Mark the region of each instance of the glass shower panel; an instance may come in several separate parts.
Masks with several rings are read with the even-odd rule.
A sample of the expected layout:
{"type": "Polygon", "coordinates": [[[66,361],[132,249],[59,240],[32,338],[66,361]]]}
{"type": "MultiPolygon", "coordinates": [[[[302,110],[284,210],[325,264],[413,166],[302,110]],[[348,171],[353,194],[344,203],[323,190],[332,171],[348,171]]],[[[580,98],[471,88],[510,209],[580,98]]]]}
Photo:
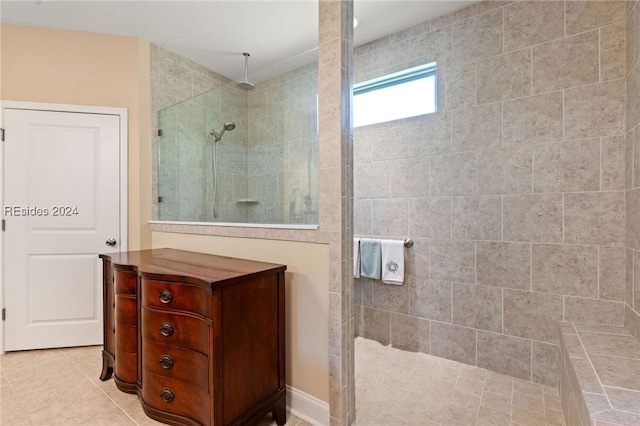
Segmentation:
{"type": "Polygon", "coordinates": [[[158,219],[162,221],[285,224],[317,224],[318,175],[317,116],[317,64],[312,64],[256,85],[253,91],[243,91],[231,82],[158,112],[159,129],[163,132],[157,138],[158,153],[158,219]]]}

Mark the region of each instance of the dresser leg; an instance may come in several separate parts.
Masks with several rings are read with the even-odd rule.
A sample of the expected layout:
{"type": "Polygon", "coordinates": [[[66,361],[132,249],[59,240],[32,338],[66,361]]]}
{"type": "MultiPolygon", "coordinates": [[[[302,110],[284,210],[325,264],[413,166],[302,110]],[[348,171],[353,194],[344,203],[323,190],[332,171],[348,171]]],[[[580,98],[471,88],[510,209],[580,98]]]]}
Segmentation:
{"type": "Polygon", "coordinates": [[[273,410],[272,414],[273,418],[278,426],[284,426],[286,422],[286,401],[284,397],[276,404],[273,410]]]}
{"type": "Polygon", "coordinates": [[[99,378],[103,381],[110,379],[113,373],[113,367],[110,362],[107,358],[103,357],[102,362],[102,370],[99,378]]]}

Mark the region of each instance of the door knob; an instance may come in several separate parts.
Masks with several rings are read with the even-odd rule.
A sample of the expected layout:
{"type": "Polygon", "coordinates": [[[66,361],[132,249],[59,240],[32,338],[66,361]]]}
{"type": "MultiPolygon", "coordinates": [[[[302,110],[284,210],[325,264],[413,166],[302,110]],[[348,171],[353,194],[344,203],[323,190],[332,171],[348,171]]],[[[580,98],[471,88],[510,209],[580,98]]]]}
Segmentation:
{"type": "Polygon", "coordinates": [[[112,247],[116,245],[116,240],[112,238],[109,239],[104,243],[108,246],[112,247]]]}

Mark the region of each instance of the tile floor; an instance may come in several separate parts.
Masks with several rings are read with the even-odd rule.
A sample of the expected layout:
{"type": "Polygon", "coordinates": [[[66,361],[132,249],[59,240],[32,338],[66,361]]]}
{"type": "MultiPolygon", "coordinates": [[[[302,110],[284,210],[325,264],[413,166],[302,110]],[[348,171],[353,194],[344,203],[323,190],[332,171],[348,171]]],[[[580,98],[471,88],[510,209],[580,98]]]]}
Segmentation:
{"type": "MultiPolygon", "coordinates": [[[[126,425],[163,425],[146,416],[142,410],[137,396],[120,392],[115,386],[113,379],[103,382],[98,379],[101,369],[101,346],[16,352],[8,353],[0,358],[0,425],[63,425],[67,426],[78,425],[96,426],[103,425],[115,426],[126,425]]],[[[287,426],[311,426],[306,422],[289,414],[287,426]]],[[[276,425],[270,419],[266,419],[260,426],[276,425]]]]}
{"type": "MultiPolygon", "coordinates": [[[[564,424],[557,390],[429,355],[408,352],[385,346],[370,340],[356,338],[356,353],[357,425],[418,426],[443,425],[493,425],[552,426],[564,424]]],[[[104,383],[98,379],[101,367],[100,346],[9,353],[0,358],[0,424],[5,425],[160,425],[143,414],[137,396],[123,393],[116,389],[112,379],[104,383]]],[[[289,414],[288,426],[309,426],[307,422],[289,414]]],[[[270,426],[276,424],[266,419],[261,426],[270,426]]]]}
{"type": "Polygon", "coordinates": [[[377,342],[357,337],[355,347],[355,353],[357,425],[408,425],[415,426],[448,425],[462,426],[473,425],[539,426],[564,425],[563,416],[557,389],[514,378],[478,368],[420,353],[409,352],[382,345],[377,342]]]}

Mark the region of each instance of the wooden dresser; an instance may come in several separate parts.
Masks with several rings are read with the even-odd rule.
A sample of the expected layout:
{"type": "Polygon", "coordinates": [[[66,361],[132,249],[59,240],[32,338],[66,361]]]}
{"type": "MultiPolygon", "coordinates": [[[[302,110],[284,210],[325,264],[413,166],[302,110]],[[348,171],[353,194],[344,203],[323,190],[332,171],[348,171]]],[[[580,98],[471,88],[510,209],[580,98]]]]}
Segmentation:
{"type": "Polygon", "coordinates": [[[280,426],[286,422],[285,377],[285,304],[284,277],[286,266],[170,249],[156,249],[102,255],[104,284],[104,334],[103,367],[100,379],[107,380],[113,375],[117,386],[121,391],[140,394],[142,407],[148,416],[165,423],[183,425],[250,425],[258,422],[271,412],[280,426]]]}

